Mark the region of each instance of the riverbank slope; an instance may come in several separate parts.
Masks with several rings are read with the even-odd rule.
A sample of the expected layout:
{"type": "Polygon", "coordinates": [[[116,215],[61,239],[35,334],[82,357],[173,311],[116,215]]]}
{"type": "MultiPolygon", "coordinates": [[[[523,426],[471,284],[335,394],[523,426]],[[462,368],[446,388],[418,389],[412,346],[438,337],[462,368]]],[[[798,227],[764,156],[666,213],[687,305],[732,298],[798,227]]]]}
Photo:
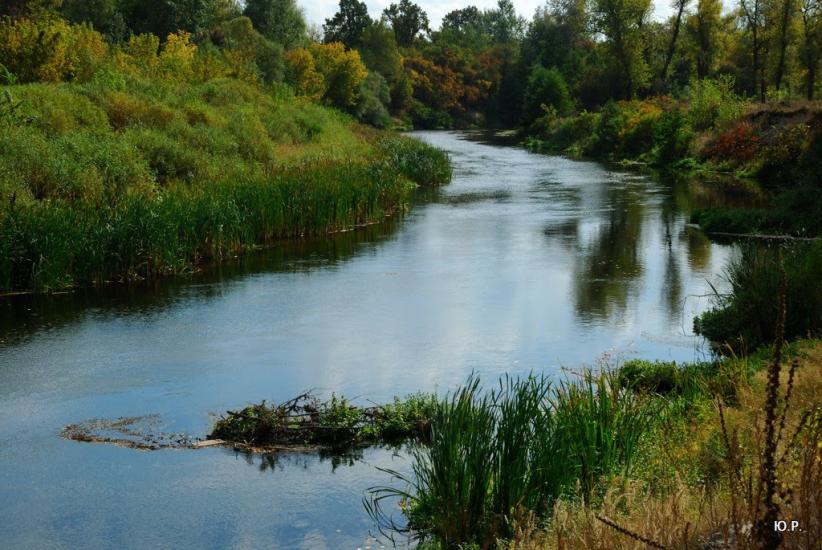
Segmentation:
{"type": "Polygon", "coordinates": [[[238,78],[222,77],[195,82],[169,77],[156,79],[139,71],[106,73],[86,83],[42,83],[4,87],[0,111],[0,291],[53,290],[190,272],[206,261],[216,261],[280,239],[328,233],[378,221],[402,208],[413,186],[442,184],[451,177],[447,155],[419,142],[357,124],[346,114],[238,78]]]}
{"type": "Polygon", "coordinates": [[[749,196],[749,208],[705,208],[694,213],[692,220],[708,232],[788,234],[803,237],[822,235],[822,164],[822,107],[819,102],[755,103],[736,96],[731,81],[697,81],[685,96],[679,99],[662,96],[641,100],[610,102],[597,112],[583,112],[561,117],[550,107],[526,130],[525,145],[534,150],[622,163],[628,166],[650,167],[680,177],[693,178],[749,196]]]}

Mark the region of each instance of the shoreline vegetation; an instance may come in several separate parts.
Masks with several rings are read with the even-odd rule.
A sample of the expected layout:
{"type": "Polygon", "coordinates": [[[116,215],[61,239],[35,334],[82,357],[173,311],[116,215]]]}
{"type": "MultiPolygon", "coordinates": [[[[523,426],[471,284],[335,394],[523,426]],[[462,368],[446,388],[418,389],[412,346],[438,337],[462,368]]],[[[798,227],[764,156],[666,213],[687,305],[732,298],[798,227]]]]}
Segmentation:
{"type": "Polygon", "coordinates": [[[403,208],[414,185],[438,185],[450,179],[450,164],[445,154],[415,140],[362,127],[346,116],[318,105],[278,98],[255,85],[229,78],[211,79],[199,84],[158,83],[139,74],[115,77],[115,83],[61,84],[32,84],[7,88],[7,99],[16,109],[14,122],[0,120],[6,145],[0,153],[2,200],[0,207],[0,291],[39,290],[50,291],[189,272],[205,261],[216,261],[283,239],[324,234],[375,222],[403,208]]]}
{"type": "Polygon", "coordinates": [[[618,163],[629,168],[650,168],[667,177],[696,179],[749,198],[750,206],[701,208],[692,212],[691,221],[709,235],[761,235],[765,240],[795,237],[814,240],[822,235],[822,220],[818,206],[822,201],[822,102],[792,102],[764,104],[746,100],[734,92],[733,81],[727,79],[695,81],[681,99],[664,96],[628,101],[610,102],[596,112],[583,112],[562,116],[551,105],[543,105],[545,112],[523,131],[523,144],[530,150],[618,163]]]}
{"type": "Polygon", "coordinates": [[[780,535],[783,548],[807,548],[822,535],[822,409],[822,340],[805,339],[787,343],[782,339],[750,355],[692,364],[639,360],[582,371],[558,381],[541,376],[502,379],[489,387],[473,376],[461,387],[443,397],[420,393],[385,405],[357,406],[335,395],[325,402],[308,393],[278,405],[264,403],[225,413],[216,423],[207,440],[243,451],[266,452],[290,450],[344,452],[361,446],[410,444],[411,474],[385,471],[395,482],[370,488],[363,503],[386,537],[401,533],[418,539],[423,549],[641,548],[647,545],[668,548],[762,548],[773,532],[760,529],[774,512],[800,522],[803,531],[780,535]],[[406,519],[400,522],[392,515],[398,503],[406,519]]]}
{"type": "MultiPolygon", "coordinates": [[[[70,24],[56,16],[44,13],[32,19],[0,19],[0,72],[6,70],[0,98],[0,292],[53,291],[191,272],[204,262],[215,262],[279,240],[326,234],[376,222],[405,208],[413,187],[445,184],[451,177],[450,161],[445,153],[413,139],[359,124],[354,117],[334,108],[357,97],[329,99],[323,104],[300,95],[266,71],[283,72],[282,57],[243,17],[222,29],[224,48],[194,42],[189,32],[170,33],[163,44],[152,34],[137,35],[120,44],[110,44],[87,24],[70,24]]],[[[365,71],[358,57],[320,46],[315,56],[326,60],[326,73],[314,75],[338,91],[346,71],[365,71]]]]}

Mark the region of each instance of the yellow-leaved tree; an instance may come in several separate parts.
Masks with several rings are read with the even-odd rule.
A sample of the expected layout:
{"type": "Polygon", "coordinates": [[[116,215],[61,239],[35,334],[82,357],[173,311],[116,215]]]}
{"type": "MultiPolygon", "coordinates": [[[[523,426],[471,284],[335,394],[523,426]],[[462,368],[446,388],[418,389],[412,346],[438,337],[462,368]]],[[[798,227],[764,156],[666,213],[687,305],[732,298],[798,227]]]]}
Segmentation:
{"type": "Polygon", "coordinates": [[[20,82],[78,80],[85,80],[91,77],[96,69],[105,59],[108,49],[103,36],[86,24],[72,25],[60,18],[47,14],[34,18],[13,19],[7,18],[0,20],[0,60],[6,69],[20,82]]]}
{"type": "Polygon", "coordinates": [[[323,75],[318,72],[311,52],[304,48],[296,48],[286,52],[284,56],[285,62],[285,78],[287,83],[293,88],[296,95],[308,98],[314,101],[319,101],[325,93],[326,89],[325,81],[323,75]]]}
{"type": "Polygon", "coordinates": [[[160,66],[165,73],[178,79],[187,80],[191,78],[193,73],[192,68],[194,59],[197,52],[197,46],[191,42],[191,34],[185,31],[177,31],[179,32],[169,34],[162,48],[159,58],[160,66]]]}
{"type": "Polygon", "coordinates": [[[368,72],[356,50],[347,50],[340,41],[328,44],[311,44],[310,49],[317,71],[322,75],[325,82],[325,91],[323,98],[327,103],[342,109],[350,109],[356,106],[359,95],[360,86],[367,76],[368,72]]]}

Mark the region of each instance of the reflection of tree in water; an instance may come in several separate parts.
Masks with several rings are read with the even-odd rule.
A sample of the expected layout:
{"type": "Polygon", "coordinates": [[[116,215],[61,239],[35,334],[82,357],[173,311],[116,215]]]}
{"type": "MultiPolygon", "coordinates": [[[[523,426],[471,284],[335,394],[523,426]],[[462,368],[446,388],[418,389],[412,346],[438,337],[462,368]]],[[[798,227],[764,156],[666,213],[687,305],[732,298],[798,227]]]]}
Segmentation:
{"type": "Polygon", "coordinates": [[[663,231],[661,252],[664,256],[664,268],[663,283],[661,289],[661,302],[665,304],[666,312],[669,322],[674,322],[679,319],[682,306],[683,284],[678,258],[680,245],[677,239],[675,243],[674,236],[678,226],[679,210],[677,206],[677,195],[672,192],[666,194],[661,207],[661,218],[663,231]]]}
{"type": "MultiPolygon", "coordinates": [[[[675,212],[680,212],[689,217],[695,208],[703,206],[699,201],[699,190],[705,187],[697,181],[674,174],[661,180],[671,185],[670,200],[665,203],[675,212]]],[[[712,249],[710,241],[704,233],[695,229],[687,228],[680,234],[680,238],[685,244],[689,270],[700,272],[706,276],[710,274],[711,256],[712,249]]]]}
{"type": "Polygon", "coordinates": [[[711,242],[705,234],[695,229],[689,229],[684,232],[684,239],[686,243],[688,264],[691,270],[699,272],[705,275],[706,277],[710,275],[710,271],[712,255],[712,249],[711,242]]]}
{"type": "Polygon", "coordinates": [[[624,313],[636,279],[644,272],[638,247],[643,223],[643,206],[640,197],[626,188],[608,190],[614,196],[609,201],[614,207],[600,225],[591,245],[583,246],[577,256],[573,290],[577,315],[584,321],[609,320],[624,313]]]}

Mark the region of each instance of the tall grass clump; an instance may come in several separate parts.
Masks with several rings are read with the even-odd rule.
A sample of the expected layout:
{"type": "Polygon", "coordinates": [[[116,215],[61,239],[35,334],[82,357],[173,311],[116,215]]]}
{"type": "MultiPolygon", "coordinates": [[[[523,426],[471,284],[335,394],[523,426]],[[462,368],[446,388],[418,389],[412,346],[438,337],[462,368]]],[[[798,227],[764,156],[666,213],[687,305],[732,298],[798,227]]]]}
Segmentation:
{"type": "Polygon", "coordinates": [[[773,335],[777,333],[775,323],[777,304],[773,298],[779,294],[780,278],[780,254],[784,259],[784,267],[787,279],[786,302],[791,314],[785,327],[785,338],[792,339],[817,335],[822,331],[822,286],[819,281],[822,276],[822,242],[817,241],[809,243],[798,243],[785,248],[779,248],[753,244],[742,245],[739,253],[726,268],[725,277],[730,286],[730,292],[716,295],[714,308],[695,319],[695,331],[714,342],[728,345],[737,353],[753,350],[772,341],[773,335]]]}
{"type": "Polygon", "coordinates": [[[438,185],[449,182],[452,175],[452,169],[448,153],[417,140],[402,136],[393,136],[379,140],[377,146],[378,153],[384,157],[390,164],[398,169],[405,177],[422,185],[438,185]]]}
{"type": "Polygon", "coordinates": [[[381,525],[395,528],[383,513],[381,504],[384,499],[400,498],[409,521],[408,528],[421,538],[449,547],[471,544],[487,547],[500,538],[510,536],[515,525],[531,516],[545,518],[550,514],[554,501],[561,496],[572,494],[587,499],[593,496],[595,483],[600,477],[612,475],[630,467],[639,445],[654,418],[652,401],[620,387],[613,374],[584,372],[579,380],[553,386],[545,377],[503,378],[492,391],[484,391],[476,377],[440,403],[432,418],[430,444],[418,447],[413,452],[413,471],[409,477],[393,473],[406,483],[406,488],[381,487],[373,489],[367,507],[381,525]]]}

